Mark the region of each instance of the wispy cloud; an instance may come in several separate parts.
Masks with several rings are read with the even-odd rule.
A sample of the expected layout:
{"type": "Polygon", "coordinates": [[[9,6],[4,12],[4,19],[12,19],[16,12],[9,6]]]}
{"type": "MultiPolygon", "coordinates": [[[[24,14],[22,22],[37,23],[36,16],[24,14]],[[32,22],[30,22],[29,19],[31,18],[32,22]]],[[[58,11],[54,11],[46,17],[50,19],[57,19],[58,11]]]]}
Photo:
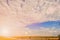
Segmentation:
{"type": "Polygon", "coordinates": [[[60,34],[59,30],[60,32],[60,24],[59,26],[60,22],[60,21],[48,21],[48,22],[36,23],[29,25],[27,27],[31,33],[32,34],[28,33],[31,35],[35,35],[46,36],[55,36],[59,34],[60,34]]]}
{"type": "Polygon", "coordinates": [[[60,32],[60,29],[56,29],[55,27],[49,28],[41,27],[41,28],[36,30],[30,29],[29,28],[27,32],[26,30],[27,34],[27,35],[36,36],[56,36],[60,34],[59,30],[60,32]]]}

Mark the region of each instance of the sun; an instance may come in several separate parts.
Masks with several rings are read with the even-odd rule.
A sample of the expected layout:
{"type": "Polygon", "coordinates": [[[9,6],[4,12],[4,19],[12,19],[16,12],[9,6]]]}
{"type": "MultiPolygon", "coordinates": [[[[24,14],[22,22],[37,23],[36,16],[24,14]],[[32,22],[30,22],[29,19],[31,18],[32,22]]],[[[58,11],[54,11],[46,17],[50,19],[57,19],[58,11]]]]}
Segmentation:
{"type": "Polygon", "coordinates": [[[9,36],[10,31],[9,30],[7,27],[2,27],[0,32],[1,34],[1,36],[7,36],[5,37],[9,36]]]}

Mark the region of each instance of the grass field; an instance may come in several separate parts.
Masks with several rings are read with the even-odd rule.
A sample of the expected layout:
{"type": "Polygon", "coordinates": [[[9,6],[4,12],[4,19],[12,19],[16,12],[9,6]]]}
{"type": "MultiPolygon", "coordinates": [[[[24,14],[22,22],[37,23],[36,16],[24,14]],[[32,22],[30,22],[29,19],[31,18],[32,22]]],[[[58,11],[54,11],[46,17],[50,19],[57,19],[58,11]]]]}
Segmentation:
{"type": "Polygon", "coordinates": [[[0,36],[0,40],[58,40],[58,37],[48,36],[15,36],[10,38],[6,37],[4,37],[0,36]]]}

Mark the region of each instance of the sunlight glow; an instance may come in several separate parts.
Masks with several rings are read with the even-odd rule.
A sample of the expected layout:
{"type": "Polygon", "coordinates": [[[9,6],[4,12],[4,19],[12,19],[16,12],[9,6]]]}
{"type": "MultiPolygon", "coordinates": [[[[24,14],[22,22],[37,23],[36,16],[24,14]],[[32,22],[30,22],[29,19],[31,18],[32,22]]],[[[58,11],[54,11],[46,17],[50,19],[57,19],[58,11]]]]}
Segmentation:
{"type": "Polygon", "coordinates": [[[3,27],[1,30],[1,35],[4,36],[8,36],[9,32],[9,29],[7,27],[3,27]]]}

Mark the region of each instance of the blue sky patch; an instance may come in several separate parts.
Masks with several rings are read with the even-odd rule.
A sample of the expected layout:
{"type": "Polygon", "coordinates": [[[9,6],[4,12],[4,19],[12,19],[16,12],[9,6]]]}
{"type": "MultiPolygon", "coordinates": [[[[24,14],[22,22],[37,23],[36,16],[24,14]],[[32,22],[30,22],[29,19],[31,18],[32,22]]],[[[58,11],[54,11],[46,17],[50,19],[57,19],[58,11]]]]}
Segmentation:
{"type": "Polygon", "coordinates": [[[60,28],[60,21],[45,21],[47,22],[43,22],[35,23],[25,26],[31,29],[39,29],[40,27],[51,28],[53,27],[60,28]]]}

